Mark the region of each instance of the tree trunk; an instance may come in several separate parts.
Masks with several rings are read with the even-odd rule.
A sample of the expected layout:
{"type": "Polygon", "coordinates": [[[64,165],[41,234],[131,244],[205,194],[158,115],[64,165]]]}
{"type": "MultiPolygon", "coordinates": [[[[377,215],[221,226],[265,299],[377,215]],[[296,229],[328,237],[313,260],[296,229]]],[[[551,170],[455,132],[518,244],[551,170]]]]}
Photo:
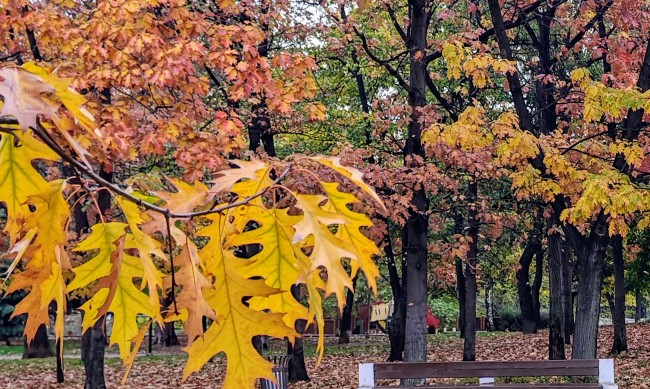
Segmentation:
{"type": "Polygon", "coordinates": [[[578,290],[572,359],[595,359],[597,354],[597,344],[598,326],[600,311],[601,293],[604,257],[609,241],[606,222],[596,222],[592,227],[587,248],[578,257],[578,290]]]}
{"type": "Polygon", "coordinates": [[[460,258],[456,258],[455,262],[456,268],[457,290],[457,295],[459,303],[459,324],[460,338],[464,340],[465,334],[465,317],[466,295],[466,290],[465,277],[463,271],[462,261],[460,258]]]}
{"type": "Polygon", "coordinates": [[[174,322],[165,322],[164,328],[163,333],[164,331],[164,343],[165,347],[169,347],[181,345],[176,334],[174,327],[174,322]]]}
{"type": "MultiPolygon", "coordinates": [[[[346,344],[350,342],[350,334],[352,327],[352,313],[354,301],[354,291],[349,289],[348,290],[346,296],[346,304],[343,310],[342,315],[340,321],[340,327],[339,344],[346,344]]],[[[356,289],[358,274],[352,280],[353,284],[353,288],[356,289]]]]}
{"type": "Polygon", "coordinates": [[[615,235],[611,240],[613,264],[614,270],[614,287],[615,287],[613,300],[609,305],[613,307],[612,316],[614,328],[614,338],[612,348],[610,353],[615,355],[628,351],[625,317],[625,296],[626,292],[625,287],[623,249],[623,238],[619,235],[615,235]]]}
{"type": "MultiPolygon", "coordinates": [[[[455,260],[456,286],[456,294],[459,304],[459,310],[458,325],[460,337],[463,340],[465,336],[465,314],[466,292],[465,277],[463,271],[463,262],[461,258],[456,257],[455,260]]],[[[460,212],[456,211],[454,217],[454,233],[460,235],[463,233],[464,227],[464,223],[463,216],[460,212]]]]}
{"type": "Polygon", "coordinates": [[[492,295],[494,282],[491,278],[486,281],[485,292],[485,307],[487,319],[486,325],[486,329],[489,333],[495,331],[494,319],[493,300],[492,295]]]}
{"type": "Polygon", "coordinates": [[[562,301],[563,297],[562,290],[562,259],[563,255],[562,250],[562,238],[560,234],[556,232],[548,235],[548,257],[549,279],[550,302],[549,317],[549,359],[553,360],[560,359],[566,359],[564,337],[564,330],[563,326],[564,318],[564,313],[562,301]]]}
{"type": "MultiPolygon", "coordinates": [[[[85,371],[85,389],[102,389],[106,387],[104,377],[104,351],[106,344],[105,325],[105,317],[101,317],[97,321],[94,326],[90,328],[82,335],[81,358],[84,363],[85,371]]],[[[110,208],[111,200],[110,191],[104,190],[99,192],[97,201],[100,212],[105,215],[110,208]]],[[[108,174],[102,166],[99,172],[100,177],[110,182],[113,180],[112,168],[108,174]]],[[[110,104],[110,89],[104,89],[101,93],[106,104],[110,104]]]]}
{"type": "Polygon", "coordinates": [[[55,357],[55,351],[50,342],[48,336],[47,332],[47,328],[45,325],[41,325],[37,330],[33,340],[28,344],[25,338],[25,345],[22,359],[41,358],[55,357]]]}
{"type": "Polygon", "coordinates": [[[532,291],[529,281],[530,280],[529,269],[533,259],[537,253],[540,246],[539,242],[531,238],[532,239],[526,246],[519,260],[520,267],[516,274],[519,303],[522,321],[522,332],[525,334],[532,334],[537,332],[537,321],[535,315],[535,309],[532,291]]]}
{"type": "Polygon", "coordinates": [[[563,299],[564,307],[564,324],[565,344],[571,344],[571,338],[574,332],[574,325],[573,282],[573,271],[574,267],[573,260],[573,251],[570,246],[565,241],[564,244],[565,250],[562,265],[563,299]]]}
{"type": "MultiPolygon", "coordinates": [[[[301,336],[295,339],[293,346],[289,341],[287,347],[287,352],[291,357],[289,364],[288,378],[290,382],[310,381],[305,364],[304,355],[303,342],[301,336]]],[[[295,327],[298,334],[303,334],[306,327],[306,321],[301,319],[296,322],[295,327]]],[[[299,287],[295,285],[291,285],[291,290],[293,297],[298,301],[300,301],[299,287]]]]}
{"type": "Polygon", "coordinates": [[[644,309],[643,300],[640,288],[637,287],[635,291],[635,323],[639,323],[643,317],[643,313],[642,315],[644,309]]]}
{"type": "Polygon", "coordinates": [[[403,360],[404,345],[406,322],[406,291],[405,260],[401,261],[402,278],[397,269],[396,258],[393,250],[392,241],[390,234],[390,225],[387,223],[387,232],[384,238],[385,243],[384,250],[388,259],[389,280],[393,296],[393,302],[394,304],[392,317],[388,327],[390,346],[390,353],[387,360],[391,362],[403,360]]]}
{"type": "MultiPolygon", "coordinates": [[[[167,347],[177,346],[181,344],[180,343],[176,334],[174,327],[174,322],[164,322],[163,332],[164,346],[167,347]]],[[[173,298],[171,290],[163,300],[163,311],[169,311],[171,306],[173,312],[173,298]]]]}
{"type": "MultiPolygon", "coordinates": [[[[408,243],[406,254],[406,289],[407,293],[405,338],[404,347],[404,359],[408,362],[421,362],[426,361],[427,331],[426,327],[428,263],[427,259],[428,229],[428,220],[427,216],[428,202],[424,188],[413,187],[412,207],[404,228],[408,243]]],[[[426,105],[426,81],[427,73],[426,64],[420,59],[427,46],[426,36],[428,23],[427,10],[427,0],[410,0],[409,5],[410,25],[407,45],[410,53],[409,94],[409,105],[412,110],[404,154],[406,166],[418,167],[414,157],[425,155],[421,140],[422,128],[420,120],[420,108],[426,105]]],[[[422,380],[406,380],[407,385],[412,385],[422,380]]]]}
{"type": "MultiPolygon", "coordinates": [[[[288,342],[287,352],[291,357],[288,368],[288,378],[289,382],[310,381],[309,375],[308,375],[304,359],[304,351],[302,338],[296,338],[293,345],[288,342]]],[[[307,323],[303,320],[298,320],[296,323],[296,329],[301,335],[304,331],[307,323]]]]}
{"type": "Polygon", "coordinates": [[[476,318],[477,296],[477,288],[476,271],[478,251],[478,234],[479,230],[478,221],[478,205],[477,201],[478,190],[476,181],[472,180],[468,185],[468,202],[469,206],[468,215],[469,237],[470,239],[467,262],[465,268],[465,284],[466,292],[465,315],[465,333],[463,355],[463,361],[474,361],[476,358],[476,318]]]}
{"type": "Polygon", "coordinates": [[[400,295],[394,297],[394,306],[392,318],[389,327],[390,353],[388,359],[389,362],[402,361],[403,357],[405,334],[406,326],[406,293],[401,293],[400,295]]]}
{"type": "Polygon", "coordinates": [[[543,325],[541,317],[540,290],[542,285],[544,266],[543,267],[544,259],[544,252],[541,243],[537,249],[536,258],[535,275],[531,290],[533,305],[533,312],[535,320],[538,329],[542,327],[543,325]]]}
{"type": "Polygon", "coordinates": [[[105,389],[106,387],[104,376],[104,355],[106,339],[104,324],[105,317],[101,317],[97,322],[82,335],[81,358],[84,364],[86,374],[85,377],[85,389],[105,389]]]}
{"type": "MultiPolygon", "coordinates": [[[[427,259],[427,218],[421,214],[411,216],[406,224],[409,245],[406,260],[407,265],[406,270],[406,319],[404,349],[404,360],[408,362],[422,362],[426,360],[426,344],[427,336],[426,319],[428,290],[427,285],[428,266],[427,259]]],[[[426,197],[422,190],[415,192],[413,201],[420,204],[426,204],[426,197]]],[[[426,210],[426,205],[417,208],[426,210]]]]}
{"type": "Polygon", "coordinates": [[[63,350],[62,339],[57,339],[55,346],[56,356],[56,369],[57,383],[64,383],[64,371],[63,350]]]}

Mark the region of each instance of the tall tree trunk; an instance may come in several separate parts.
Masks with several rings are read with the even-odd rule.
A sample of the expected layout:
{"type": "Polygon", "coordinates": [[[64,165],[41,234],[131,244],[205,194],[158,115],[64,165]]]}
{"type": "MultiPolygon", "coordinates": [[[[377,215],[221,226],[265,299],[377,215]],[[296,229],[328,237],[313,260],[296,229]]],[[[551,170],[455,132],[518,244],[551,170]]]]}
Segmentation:
{"type": "Polygon", "coordinates": [[[55,351],[50,342],[48,336],[47,332],[47,328],[45,325],[41,325],[37,330],[33,340],[28,344],[25,338],[25,345],[22,359],[41,358],[55,357],[55,351]]]}
{"type": "Polygon", "coordinates": [[[626,292],[625,287],[623,249],[623,238],[619,235],[615,235],[611,240],[613,264],[614,270],[614,297],[612,302],[613,306],[612,316],[614,328],[614,337],[611,354],[619,354],[628,350],[625,317],[625,296],[626,292]]]}
{"type": "Polygon", "coordinates": [[[549,317],[549,359],[553,360],[558,359],[566,359],[564,337],[564,330],[563,326],[564,318],[564,313],[562,301],[563,297],[562,290],[562,260],[563,256],[562,249],[562,236],[557,232],[553,232],[548,235],[548,257],[549,279],[550,302],[549,317]]]}
{"type": "Polygon", "coordinates": [[[643,315],[642,313],[644,309],[643,299],[642,295],[641,290],[638,286],[635,291],[635,323],[639,323],[641,320],[643,315]]]}
{"type": "Polygon", "coordinates": [[[477,296],[477,284],[476,273],[478,250],[478,234],[479,230],[478,221],[478,205],[477,201],[478,190],[476,181],[472,180],[468,185],[468,202],[469,206],[468,215],[468,223],[469,229],[468,234],[470,239],[467,262],[465,268],[465,282],[466,292],[465,315],[465,333],[463,353],[463,361],[474,361],[476,358],[476,318],[477,296]]]}
{"type": "MultiPolygon", "coordinates": [[[[310,379],[306,367],[304,357],[303,341],[301,337],[295,339],[294,344],[288,343],[287,352],[291,357],[289,364],[288,378],[290,382],[309,381],[310,379]]],[[[306,328],[306,320],[298,320],[295,325],[296,332],[299,334],[303,334],[306,328]]],[[[299,287],[295,285],[291,285],[291,292],[294,298],[298,301],[300,301],[300,296],[299,287]]]]}
{"type": "Polygon", "coordinates": [[[487,320],[486,321],[486,329],[489,333],[495,331],[494,319],[493,298],[492,293],[493,295],[493,289],[494,281],[491,279],[487,279],[485,287],[485,307],[487,320]]]}
{"type": "MultiPolygon", "coordinates": [[[[427,332],[426,326],[428,262],[427,264],[428,220],[427,215],[428,201],[422,185],[418,188],[414,186],[410,212],[404,228],[408,244],[406,248],[406,276],[407,280],[406,287],[407,292],[405,341],[404,346],[404,359],[408,362],[421,362],[426,360],[427,332]]],[[[411,109],[411,114],[404,154],[406,165],[413,168],[418,167],[414,156],[424,157],[424,151],[421,140],[422,126],[420,119],[420,108],[426,105],[426,82],[427,72],[426,65],[422,60],[422,55],[425,51],[427,44],[426,38],[428,21],[426,0],[410,0],[409,5],[410,24],[407,44],[410,56],[409,93],[409,105],[411,109]]]]}
{"type": "Polygon", "coordinates": [[[564,324],[565,344],[571,344],[571,338],[574,332],[574,320],[573,289],[573,271],[574,267],[573,262],[573,251],[568,243],[564,242],[564,247],[565,247],[562,265],[563,298],[564,310],[564,324]]]}
{"type": "Polygon", "coordinates": [[[104,356],[106,340],[104,321],[106,317],[102,316],[97,322],[82,335],[81,358],[84,364],[85,370],[85,389],[105,389],[106,387],[104,376],[104,356]]]}
{"type": "Polygon", "coordinates": [[[516,274],[519,303],[522,321],[522,332],[525,334],[532,334],[537,332],[537,321],[535,315],[535,309],[532,291],[529,281],[530,280],[529,269],[533,259],[541,246],[540,242],[531,236],[531,240],[526,246],[519,260],[520,267],[516,274]]]}
{"type": "MultiPolygon", "coordinates": [[[[459,305],[459,310],[458,325],[460,337],[463,340],[465,336],[465,314],[466,292],[465,277],[463,271],[463,262],[461,258],[456,257],[455,260],[456,286],[456,295],[459,305]]],[[[454,233],[458,235],[462,235],[464,228],[464,222],[462,213],[456,210],[454,217],[454,233]]]]}
{"type": "Polygon", "coordinates": [[[396,258],[392,244],[392,240],[390,236],[390,224],[388,230],[384,238],[385,243],[384,250],[388,259],[389,280],[393,296],[393,302],[394,304],[392,318],[389,324],[388,330],[389,332],[390,350],[388,361],[399,361],[403,360],[404,345],[406,322],[406,288],[405,265],[405,260],[401,259],[401,279],[397,269],[396,258]]]}
{"type": "Polygon", "coordinates": [[[387,360],[390,362],[403,360],[404,345],[406,325],[406,293],[400,291],[400,295],[394,296],[394,305],[392,318],[389,324],[389,329],[390,353],[387,360]]]}
{"type": "MultiPolygon", "coordinates": [[[[605,254],[609,241],[606,222],[597,222],[593,225],[586,247],[578,258],[578,289],[575,325],[575,331],[572,354],[572,359],[595,359],[597,354],[598,325],[600,313],[601,292],[603,273],[603,266],[605,254]]],[[[597,218],[604,221],[604,216],[597,218]]]]}
{"type": "MultiPolygon", "coordinates": [[[[350,334],[352,327],[352,313],[354,301],[354,294],[353,290],[348,289],[346,296],[346,304],[343,310],[342,315],[340,321],[340,327],[339,344],[346,344],[350,342],[350,334]]],[[[352,280],[353,284],[353,288],[356,290],[358,275],[357,275],[352,280]]]]}
{"type": "Polygon", "coordinates": [[[463,263],[460,258],[456,258],[455,263],[456,270],[457,290],[457,294],[459,305],[459,324],[460,338],[464,340],[465,334],[465,316],[466,294],[466,290],[465,277],[463,271],[463,263]]]}
{"type": "Polygon", "coordinates": [[[541,243],[537,249],[536,256],[536,260],[534,280],[532,285],[531,290],[533,305],[533,310],[535,321],[539,330],[543,325],[541,315],[540,292],[542,284],[544,267],[544,252],[541,243]]]}

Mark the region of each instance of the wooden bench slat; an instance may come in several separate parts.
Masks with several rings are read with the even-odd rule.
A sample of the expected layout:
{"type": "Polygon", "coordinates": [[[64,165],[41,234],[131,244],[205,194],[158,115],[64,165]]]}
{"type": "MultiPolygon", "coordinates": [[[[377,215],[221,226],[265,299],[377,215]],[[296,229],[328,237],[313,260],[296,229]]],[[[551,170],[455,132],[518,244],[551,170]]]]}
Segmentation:
{"type": "Polygon", "coordinates": [[[471,370],[451,370],[445,369],[441,370],[434,368],[424,368],[418,369],[414,367],[408,367],[403,369],[387,370],[376,372],[375,377],[377,379],[421,378],[460,378],[483,377],[540,377],[563,376],[597,376],[599,371],[589,368],[580,368],[576,369],[564,368],[540,369],[516,369],[518,368],[506,369],[478,368],[471,370]]]}
{"type": "Polygon", "coordinates": [[[488,361],[466,362],[408,363],[383,363],[374,365],[375,379],[418,378],[459,378],[482,377],[514,377],[521,376],[530,377],[553,376],[598,376],[598,360],[576,360],[574,361],[529,361],[495,362],[488,361]]]}

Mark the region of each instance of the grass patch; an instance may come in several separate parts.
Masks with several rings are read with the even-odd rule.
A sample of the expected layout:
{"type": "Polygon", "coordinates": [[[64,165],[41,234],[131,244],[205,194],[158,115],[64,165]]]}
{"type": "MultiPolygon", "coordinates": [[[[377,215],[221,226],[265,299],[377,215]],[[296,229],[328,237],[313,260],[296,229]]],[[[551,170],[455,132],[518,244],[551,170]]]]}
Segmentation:
{"type": "Polygon", "coordinates": [[[8,346],[4,345],[6,346],[0,346],[0,355],[22,355],[23,353],[23,346],[21,345],[14,345],[8,346]]]}

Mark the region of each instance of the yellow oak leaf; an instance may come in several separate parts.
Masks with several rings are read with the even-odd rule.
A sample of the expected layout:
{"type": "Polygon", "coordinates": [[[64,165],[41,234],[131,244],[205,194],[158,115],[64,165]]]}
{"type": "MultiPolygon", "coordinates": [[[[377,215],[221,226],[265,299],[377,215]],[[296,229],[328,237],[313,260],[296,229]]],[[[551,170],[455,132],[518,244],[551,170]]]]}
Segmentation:
{"type": "Polygon", "coordinates": [[[262,277],[268,286],[279,289],[283,292],[266,297],[255,297],[250,300],[251,307],[257,310],[269,309],[273,312],[285,313],[284,322],[292,328],[298,319],[310,319],[307,309],[295,299],[290,291],[291,286],[300,282],[305,282],[311,266],[309,258],[304,254],[299,246],[290,244],[295,233],[293,226],[301,220],[301,216],[293,216],[288,214],[288,209],[265,209],[261,207],[252,206],[248,208],[245,221],[255,221],[260,227],[233,235],[227,240],[227,244],[232,247],[248,244],[256,243],[261,246],[261,250],[242,265],[239,269],[239,274],[246,278],[262,277]]]}
{"type": "Polygon", "coordinates": [[[125,243],[125,248],[130,249],[137,249],[144,271],[141,290],[147,287],[149,288],[149,295],[152,305],[157,304],[159,300],[158,289],[163,289],[163,275],[153,261],[152,256],[156,257],[166,262],[168,261],[161,248],[161,243],[157,240],[146,234],[138,226],[146,222],[144,218],[146,214],[140,211],[138,205],[119,197],[115,199],[123,212],[127,221],[130,232],[125,243]]]}
{"type": "Polygon", "coordinates": [[[130,353],[124,361],[124,365],[126,369],[121,382],[121,385],[124,386],[125,384],[139,350],[143,342],[147,332],[149,326],[152,320],[150,320],[148,324],[141,327],[139,331],[137,336],[133,340],[134,344],[133,348],[130,353]]]}
{"type": "Polygon", "coordinates": [[[8,258],[15,254],[10,265],[8,267],[6,271],[4,272],[5,278],[2,285],[0,285],[0,289],[5,285],[14,270],[18,264],[23,258],[28,250],[36,233],[36,228],[31,228],[25,235],[22,239],[11,246],[9,252],[5,255],[3,255],[0,259],[4,258],[8,258]]]}
{"type": "Polygon", "coordinates": [[[65,180],[56,180],[44,184],[39,192],[30,194],[24,202],[34,210],[26,214],[25,227],[36,234],[31,241],[32,249],[29,253],[30,258],[25,271],[16,275],[8,291],[12,292],[19,289],[32,289],[16,308],[14,315],[26,313],[28,317],[24,332],[31,340],[39,326],[43,324],[50,326],[48,308],[51,302],[56,302],[57,312],[57,318],[55,324],[55,334],[58,339],[62,339],[64,332],[64,318],[67,296],[67,291],[63,276],[63,270],[70,268],[69,260],[64,249],[67,239],[65,230],[70,213],[68,204],[63,196],[65,180]]]}
{"type": "Polygon", "coordinates": [[[297,243],[308,239],[305,245],[313,247],[310,256],[311,262],[311,271],[315,271],[321,267],[327,270],[326,297],[333,293],[337,296],[339,308],[342,309],[345,304],[345,288],[352,289],[351,279],[342,265],[342,258],[357,259],[356,254],[346,248],[350,245],[330,231],[329,227],[335,225],[339,226],[348,222],[345,218],[338,214],[326,210],[320,205],[328,201],[326,197],[319,195],[303,195],[294,193],[297,202],[296,206],[303,210],[303,218],[294,226],[296,233],[292,243],[297,243]],[[310,237],[314,241],[308,241],[310,237]]]}
{"type": "Polygon", "coordinates": [[[26,228],[35,228],[38,232],[32,244],[39,245],[42,249],[43,254],[41,260],[48,263],[54,262],[58,262],[63,269],[68,269],[71,267],[63,246],[67,243],[66,225],[70,215],[70,209],[68,204],[63,195],[66,185],[65,180],[54,180],[47,183],[40,192],[32,194],[27,198],[26,203],[34,209],[27,218],[25,224],[26,228]]]}
{"type": "Polygon", "coordinates": [[[384,203],[374,190],[367,184],[363,180],[363,174],[357,169],[341,165],[340,161],[340,157],[332,157],[318,156],[311,158],[316,161],[334,170],[348,179],[358,186],[365,192],[372,197],[383,210],[386,210],[384,203]]]}
{"type": "Polygon", "coordinates": [[[239,167],[237,168],[224,170],[219,172],[219,177],[212,181],[213,186],[209,192],[216,193],[226,191],[232,191],[241,196],[249,196],[259,192],[260,189],[272,182],[268,175],[269,171],[268,165],[262,161],[253,158],[251,161],[230,161],[230,163],[239,167]]]}
{"type": "Polygon", "coordinates": [[[16,305],[12,318],[21,314],[27,314],[24,332],[28,342],[32,341],[40,325],[50,326],[49,311],[50,301],[57,301],[57,314],[61,316],[61,320],[56,320],[55,332],[58,339],[62,339],[64,330],[63,321],[66,304],[66,290],[60,267],[57,262],[34,265],[30,262],[41,263],[42,249],[38,248],[34,253],[34,259],[28,263],[26,270],[15,275],[12,282],[7,289],[7,295],[18,290],[31,288],[30,292],[16,305]]]}
{"type": "Polygon", "coordinates": [[[40,77],[21,68],[13,67],[5,67],[0,70],[0,94],[3,98],[3,104],[0,110],[0,116],[13,116],[18,122],[23,131],[37,127],[37,119],[39,115],[44,115],[49,118],[57,118],[56,113],[59,104],[52,101],[43,94],[51,94],[55,92],[54,88],[48,84],[40,77]]]}
{"type": "Polygon", "coordinates": [[[110,222],[108,223],[100,223],[91,227],[91,233],[81,242],[75,247],[74,251],[89,252],[97,252],[91,259],[76,267],[73,270],[75,277],[68,285],[68,289],[72,291],[84,287],[101,278],[110,275],[112,268],[111,256],[116,249],[116,241],[126,235],[126,230],[127,224],[119,222],[110,222]]]}
{"type": "Polygon", "coordinates": [[[28,72],[37,76],[53,89],[53,91],[61,102],[72,115],[78,125],[85,130],[96,139],[101,140],[102,138],[101,134],[96,130],[98,126],[93,116],[84,106],[87,101],[84,96],[73,90],[70,86],[72,78],[61,78],[54,74],[49,73],[46,69],[38,66],[31,61],[21,66],[28,72]]]}
{"type": "Polygon", "coordinates": [[[59,157],[44,144],[36,140],[30,132],[24,133],[17,131],[12,135],[4,133],[0,139],[0,188],[0,202],[5,203],[7,210],[7,221],[4,229],[9,235],[10,243],[15,242],[27,216],[31,213],[26,202],[29,196],[43,191],[47,186],[47,182],[32,165],[32,160],[40,159],[56,161],[59,157]]]}
{"type": "Polygon", "coordinates": [[[365,227],[370,227],[374,224],[366,215],[352,211],[348,208],[348,204],[353,204],[359,201],[354,195],[338,191],[339,183],[334,183],[320,182],[330,200],[326,204],[329,208],[329,210],[345,217],[347,223],[339,225],[336,232],[336,236],[347,243],[346,247],[349,249],[353,247],[356,253],[356,258],[351,258],[352,278],[356,275],[358,269],[361,268],[365,274],[370,288],[377,293],[376,279],[380,276],[379,271],[372,257],[380,253],[379,249],[373,241],[368,238],[362,233],[361,229],[365,227]]]}
{"type": "Polygon", "coordinates": [[[134,278],[141,278],[144,272],[140,259],[127,254],[124,251],[126,236],[122,235],[114,243],[115,247],[110,256],[111,266],[110,273],[99,279],[94,289],[95,293],[81,308],[85,312],[82,326],[84,331],[94,324],[98,319],[110,312],[113,313],[113,325],[110,338],[110,344],[118,344],[121,358],[127,360],[132,351],[131,342],[135,340],[138,335],[137,315],[141,314],[154,318],[160,315],[158,304],[151,306],[148,295],[139,290],[134,283],[134,278]]]}
{"type": "MultiPolygon", "coordinates": [[[[208,188],[202,183],[198,181],[192,185],[175,178],[169,178],[168,181],[176,188],[177,192],[169,192],[159,191],[153,192],[156,196],[165,202],[165,207],[174,213],[189,213],[193,211],[198,207],[205,205],[209,198],[208,188]]],[[[150,235],[156,232],[167,234],[167,222],[165,216],[158,212],[151,212],[147,212],[151,220],[142,224],[142,231],[146,234],[150,235]]],[[[170,218],[170,231],[172,236],[177,244],[181,245],[185,244],[186,236],[175,224],[176,218],[170,218]]]]}
{"type": "Polygon", "coordinates": [[[288,337],[291,341],[296,336],[295,331],[284,324],[282,314],[258,312],[245,305],[243,298],[251,296],[268,296],[277,293],[277,289],[268,287],[263,280],[251,280],[241,277],[236,270],[241,261],[230,261],[224,260],[223,248],[224,232],[233,231],[224,225],[228,222],[227,215],[210,215],[211,224],[199,231],[197,235],[209,237],[209,241],[201,251],[201,257],[215,280],[215,289],[207,299],[211,307],[216,311],[217,319],[210,327],[203,336],[197,339],[187,348],[188,360],[184,370],[184,378],[197,371],[215,355],[223,352],[227,359],[227,368],[223,388],[228,389],[254,387],[258,378],[275,379],[272,370],[273,365],[258,354],[252,344],[252,338],[257,335],[267,335],[279,338],[288,337]]]}
{"type": "Polygon", "coordinates": [[[203,334],[203,316],[217,321],[214,311],[207,303],[204,290],[214,289],[212,285],[205,275],[200,272],[200,260],[197,247],[191,241],[187,240],[180,254],[176,258],[176,263],[180,268],[175,273],[175,279],[181,289],[176,300],[179,311],[186,311],[182,313],[185,320],[184,332],[188,335],[188,346],[199,336],[203,334]]]}

